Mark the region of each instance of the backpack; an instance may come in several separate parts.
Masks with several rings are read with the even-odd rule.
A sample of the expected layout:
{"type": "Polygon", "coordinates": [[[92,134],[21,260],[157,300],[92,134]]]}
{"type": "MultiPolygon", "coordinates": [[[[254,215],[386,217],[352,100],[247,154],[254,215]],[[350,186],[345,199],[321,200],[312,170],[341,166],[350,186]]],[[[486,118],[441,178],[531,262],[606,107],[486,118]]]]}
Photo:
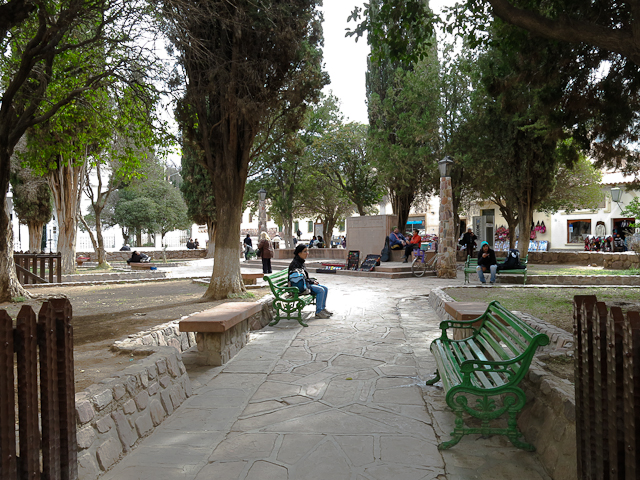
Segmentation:
{"type": "Polygon", "coordinates": [[[519,251],[516,249],[509,249],[508,256],[504,263],[498,266],[498,270],[522,269],[526,268],[525,266],[521,266],[519,262],[519,251]]]}
{"type": "Polygon", "coordinates": [[[390,244],[389,237],[388,235],[385,239],[385,245],[382,250],[381,252],[381,256],[380,261],[382,262],[386,262],[390,261],[390,244]]]}
{"type": "Polygon", "coordinates": [[[289,284],[293,287],[297,287],[300,293],[309,293],[308,287],[307,280],[304,270],[300,268],[293,270],[289,275],[289,284]]]}

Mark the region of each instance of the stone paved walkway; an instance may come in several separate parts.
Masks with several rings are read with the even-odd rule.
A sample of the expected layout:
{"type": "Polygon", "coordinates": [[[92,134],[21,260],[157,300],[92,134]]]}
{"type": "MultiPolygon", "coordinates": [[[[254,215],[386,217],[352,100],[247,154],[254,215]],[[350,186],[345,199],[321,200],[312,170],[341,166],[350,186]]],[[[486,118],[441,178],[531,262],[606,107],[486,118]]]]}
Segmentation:
{"type": "Polygon", "coordinates": [[[251,343],[223,368],[189,368],[195,394],[112,470],[101,478],[111,480],[177,479],[256,480],[389,480],[451,479],[532,480],[549,479],[534,454],[515,449],[502,437],[467,436],[453,449],[440,453],[436,445],[447,438],[453,427],[453,415],[445,404],[442,388],[424,386],[435,366],[427,345],[438,333],[439,320],[428,304],[427,295],[432,286],[453,283],[437,279],[383,280],[328,276],[321,278],[330,289],[328,306],[336,314],[329,320],[310,319],[308,329],[287,321],[253,334],[251,343]]]}

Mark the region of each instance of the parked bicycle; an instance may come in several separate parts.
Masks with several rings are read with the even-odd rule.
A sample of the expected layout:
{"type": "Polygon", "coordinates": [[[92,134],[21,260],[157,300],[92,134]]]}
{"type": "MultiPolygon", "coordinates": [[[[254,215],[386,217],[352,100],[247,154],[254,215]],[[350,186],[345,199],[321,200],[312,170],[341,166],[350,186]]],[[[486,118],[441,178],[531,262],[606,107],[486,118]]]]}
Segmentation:
{"type": "Polygon", "coordinates": [[[438,254],[433,255],[433,257],[429,260],[426,259],[426,251],[420,250],[414,250],[413,255],[414,255],[414,259],[412,263],[411,268],[413,275],[417,277],[423,277],[427,270],[432,271],[436,269],[436,263],[438,254]]]}

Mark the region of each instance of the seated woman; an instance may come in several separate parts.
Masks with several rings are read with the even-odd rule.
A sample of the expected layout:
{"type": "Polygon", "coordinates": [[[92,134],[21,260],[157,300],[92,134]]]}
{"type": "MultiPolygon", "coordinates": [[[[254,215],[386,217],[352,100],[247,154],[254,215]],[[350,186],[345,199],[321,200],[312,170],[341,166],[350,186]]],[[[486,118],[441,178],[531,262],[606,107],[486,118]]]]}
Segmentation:
{"type": "Polygon", "coordinates": [[[289,266],[288,271],[288,276],[297,271],[303,271],[307,281],[307,286],[316,297],[316,318],[329,318],[333,313],[325,309],[328,290],[326,286],[319,285],[317,280],[310,278],[306,269],[305,262],[309,252],[306,244],[298,244],[294,250],[294,258],[289,266]]]}
{"type": "Polygon", "coordinates": [[[403,258],[403,263],[407,263],[408,259],[411,255],[414,249],[420,249],[421,245],[421,237],[418,230],[414,228],[413,234],[409,242],[405,247],[405,254],[403,258]]]}

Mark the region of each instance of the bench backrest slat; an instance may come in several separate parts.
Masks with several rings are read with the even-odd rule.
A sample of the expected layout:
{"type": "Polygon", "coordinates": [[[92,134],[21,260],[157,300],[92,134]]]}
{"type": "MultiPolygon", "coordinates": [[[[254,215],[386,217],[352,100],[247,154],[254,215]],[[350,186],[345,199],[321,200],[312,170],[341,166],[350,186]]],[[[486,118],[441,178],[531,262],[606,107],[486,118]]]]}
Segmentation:
{"type": "Polygon", "coordinates": [[[288,286],[288,268],[287,270],[283,270],[270,275],[265,275],[263,278],[267,280],[271,287],[279,288],[283,288],[288,286]]]}

